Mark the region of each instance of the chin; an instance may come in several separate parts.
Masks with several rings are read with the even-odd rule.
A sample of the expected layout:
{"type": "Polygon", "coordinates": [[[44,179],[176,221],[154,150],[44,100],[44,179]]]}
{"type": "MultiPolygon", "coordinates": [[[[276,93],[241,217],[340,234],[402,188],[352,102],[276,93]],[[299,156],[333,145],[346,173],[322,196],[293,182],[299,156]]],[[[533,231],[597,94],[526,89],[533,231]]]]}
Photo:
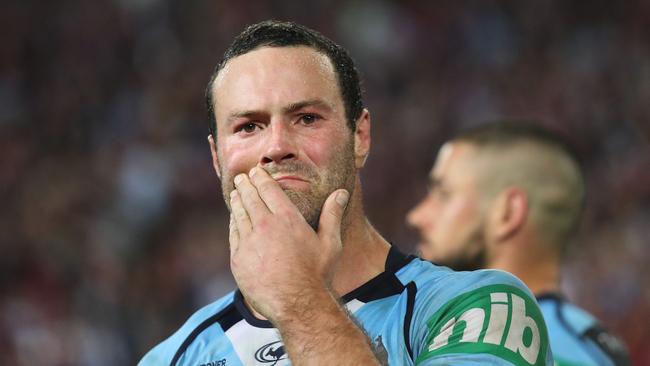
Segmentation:
{"type": "Polygon", "coordinates": [[[317,230],[321,211],[324,201],[320,202],[316,202],[316,200],[312,195],[305,192],[285,189],[284,191],[305,219],[308,224],[315,230],[317,230]]]}
{"type": "Polygon", "coordinates": [[[433,258],[430,251],[428,246],[427,243],[422,242],[418,244],[417,245],[415,251],[416,255],[423,259],[427,261],[433,261],[433,258]]]}

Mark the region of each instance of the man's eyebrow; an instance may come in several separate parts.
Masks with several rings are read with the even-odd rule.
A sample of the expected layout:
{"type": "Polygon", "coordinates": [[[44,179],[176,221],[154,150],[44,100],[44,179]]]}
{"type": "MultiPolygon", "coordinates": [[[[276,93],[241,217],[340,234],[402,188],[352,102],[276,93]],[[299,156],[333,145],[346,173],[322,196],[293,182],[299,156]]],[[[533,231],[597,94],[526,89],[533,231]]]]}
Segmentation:
{"type": "Polygon", "coordinates": [[[242,111],[236,111],[232,113],[227,117],[227,121],[230,122],[238,118],[248,118],[262,115],[264,112],[256,110],[244,110],[242,111]]]}
{"type": "MultiPolygon", "coordinates": [[[[322,108],[330,111],[333,109],[329,104],[322,100],[318,99],[311,99],[290,104],[282,109],[284,114],[290,114],[300,110],[307,107],[313,107],[322,108]]],[[[243,110],[239,111],[234,111],[227,117],[227,121],[231,122],[236,119],[241,118],[247,118],[256,117],[267,114],[266,112],[259,110],[243,110]]]]}
{"type": "Polygon", "coordinates": [[[312,99],[310,100],[300,101],[289,105],[283,108],[283,112],[286,114],[290,114],[300,110],[307,107],[317,107],[326,109],[329,111],[333,110],[329,104],[322,100],[318,99],[312,99]]]}

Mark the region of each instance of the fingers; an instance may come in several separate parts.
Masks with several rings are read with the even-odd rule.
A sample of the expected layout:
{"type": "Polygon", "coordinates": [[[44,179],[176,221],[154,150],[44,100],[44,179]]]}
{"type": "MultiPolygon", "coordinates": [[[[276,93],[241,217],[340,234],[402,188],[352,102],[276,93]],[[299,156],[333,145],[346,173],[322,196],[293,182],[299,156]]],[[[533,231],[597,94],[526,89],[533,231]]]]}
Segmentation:
{"type": "Polygon", "coordinates": [[[240,174],[235,177],[234,182],[236,189],[231,192],[231,208],[238,231],[238,235],[245,235],[254,229],[256,222],[260,222],[264,217],[270,214],[291,212],[287,210],[297,210],[280,186],[264,169],[257,167],[253,167],[248,175],[244,174],[240,174]]]}
{"type": "Polygon", "coordinates": [[[250,218],[246,210],[243,205],[241,197],[237,190],[233,190],[230,194],[231,215],[234,219],[234,225],[236,232],[237,230],[238,237],[248,235],[252,230],[252,226],[250,218]]]}
{"type": "Polygon", "coordinates": [[[349,194],[345,189],[341,189],[334,192],[328,197],[323,206],[320,217],[318,234],[322,241],[330,242],[332,244],[340,245],[341,241],[340,237],[341,233],[341,223],[345,209],[349,199],[349,194]]]}
{"type": "Polygon", "coordinates": [[[237,251],[239,247],[239,233],[237,229],[237,225],[235,221],[234,217],[231,213],[230,219],[229,232],[229,241],[230,243],[231,255],[237,252],[237,251]]]}
{"type": "Polygon", "coordinates": [[[253,167],[249,174],[250,178],[262,200],[271,212],[276,213],[281,212],[283,208],[290,207],[294,207],[278,183],[263,169],[258,167],[253,167]]]}
{"type": "Polygon", "coordinates": [[[235,177],[234,181],[236,189],[239,193],[241,201],[253,224],[263,215],[269,215],[269,209],[261,198],[258,191],[246,174],[240,174],[235,177]]]}

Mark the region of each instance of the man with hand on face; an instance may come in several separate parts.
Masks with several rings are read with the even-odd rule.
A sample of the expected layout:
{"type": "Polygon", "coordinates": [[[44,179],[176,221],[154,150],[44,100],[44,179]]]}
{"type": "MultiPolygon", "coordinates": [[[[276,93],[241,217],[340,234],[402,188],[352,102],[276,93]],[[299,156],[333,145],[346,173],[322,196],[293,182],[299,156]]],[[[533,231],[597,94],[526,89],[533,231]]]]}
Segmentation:
{"type": "Polygon", "coordinates": [[[407,221],[421,232],[422,242],[417,248],[422,258],[457,270],[498,269],[510,272],[522,279],[537,297],[547,324],[556,365],[629,365],[624,345],[609,333],[590,315],[583,310],[567,302],[559,293],[561,260],[567,245],[577,227],[584,201],[584,183],[577,160],[560,139],[543,129],[530,124],[503,121],[479,126],[464,132],[442,146],[431,172],[429,194],[408,214],[407,221]]]}
{"type": "Polygon", "coordinates": [[[292,364],[353,365],[467,365],[471,364],[544,365],[551,361],[545,324],[530,291],[514,277],[500,272],[457,273],[399,253],[371,226],[363,211],[359,170],[363,167],[370,148],[370,117],[362,102],[358,73],[346,51],[319,33],[294,23],[269,21],[249,26],[236,38],[217,67],[207,87],[207,101],[211,123],[210,145],[214,167],[221,181],[225,200],[231,212],[230,231],[231,269],[239,289],[197,311],[176,333],[149,352],[139,365],[285,365],[292,364]]]}

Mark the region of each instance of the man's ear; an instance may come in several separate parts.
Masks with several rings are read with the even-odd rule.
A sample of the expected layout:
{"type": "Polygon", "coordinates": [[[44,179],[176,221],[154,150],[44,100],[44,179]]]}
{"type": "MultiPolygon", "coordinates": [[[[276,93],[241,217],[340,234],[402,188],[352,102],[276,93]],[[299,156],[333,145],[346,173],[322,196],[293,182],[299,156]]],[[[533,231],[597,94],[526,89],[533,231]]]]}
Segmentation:
{"type": "Polygon", "coordinates": [[[217,175],[220,180],[221,178],[220,168],[219,164],[218,157],[216,149],[216,145],[213,137],[211,134],[208,136],[208,140],[211,152],[212,158],[213,166],[217,175]]]}
{"type": "Polygon", "coordinates": [[[354,134],[355,160],[355,165],[358,169],[363,167],[369,154],[371,142],[371,138],[370,134],[371,130],[371,123],[369,111],[364,108],[356,124],[356,129],[354,134]]]}
{"type": "Polygon", "coordinates": [[[529,202],[527,193],[522,189],[518,187],[509,187],[500,193],[495,203],[491,217],[493,228],[492,233],[496,241],[499,242],[509,239],[521,231],[526,224],[529,213],[529,202]]]}

